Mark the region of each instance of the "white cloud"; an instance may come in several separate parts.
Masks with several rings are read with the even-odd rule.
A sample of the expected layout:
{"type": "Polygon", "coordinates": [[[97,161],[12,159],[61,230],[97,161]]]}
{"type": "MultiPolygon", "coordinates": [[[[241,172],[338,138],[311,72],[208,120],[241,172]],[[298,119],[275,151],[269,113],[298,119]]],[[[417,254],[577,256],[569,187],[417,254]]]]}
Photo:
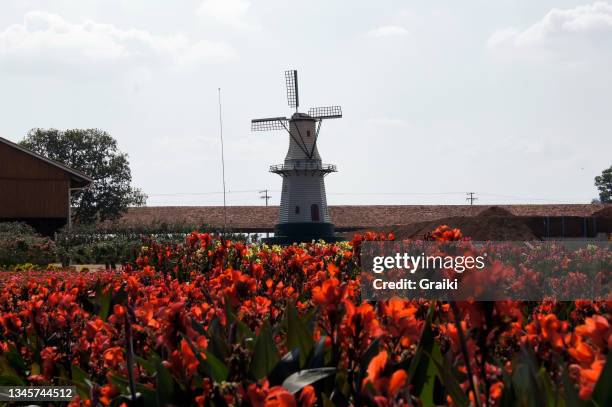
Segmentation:
{"type": "Polygon", "coordinates": [[[605,2],[596,2],[592,4],[579,6],[569,9],[552,9],[539,21],[524,30],[513,27],[496,31],[489,37],[487,45],[490,50],[497,51],[532,52],[573,59],[583,57],[588,54],[607,53],[612,43],[612,4],[605,2]]]}
{"type": "Polygon", "coordinates": [[[193,40],[183,35],[162,36],[153,34],[145,30],[133,29],[122,29],[113,25],[88,20],[78,23],[69,22],[59,15],[38,11],[26,13],[23,23],[9,26],[0,32],[0,64],[22,70],[30,69],[48,71],[58,66],[63,68],[84,66],[91,68],[123,69],[127,67],[141,67],[166,66],[177,68],[195,67],[201,64],[220,62],[230,59],[235,56],[234,50],[227,44],[203,40],[193,40]]]}
{"type": "Polygon", "coordinates": [[[367,36],[372,37],[378,38],[382,37],[403,36],[407,35],[409,33],[408,30],[400,26],[394,25],[385,25],[387,26],[382,26],[371,30],[367,32],[367,36]]]}
{"type": "Polygon", "coordinates": [[[200,17],[214,20],[224,25],[240,29],[252,29],[257,28],[257,26],[249,22],[247,18],[250,2],[245,0],[204,0],[197,9],[197,13],[200,17]]]}

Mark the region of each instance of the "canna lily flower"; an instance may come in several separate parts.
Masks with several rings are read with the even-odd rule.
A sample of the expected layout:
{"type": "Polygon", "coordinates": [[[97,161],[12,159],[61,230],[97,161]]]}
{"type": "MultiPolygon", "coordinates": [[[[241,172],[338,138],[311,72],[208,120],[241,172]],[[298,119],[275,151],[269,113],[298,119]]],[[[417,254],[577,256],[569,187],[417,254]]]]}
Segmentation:
{"type": "Polygon", "coordinates": [[[270,389],[264,403],[264,407],[297,407],[295,397],[284,388],[280,386],[275,386],[270,389]]]}
{"type": "Polygon", "coordinates": [[[321,286],[317,286],[312,289],[312,299],[314,303],[320,306],[329,313],[330,312],[336,311],[340,304],[346,293],[346,287],[340,284],[339,280],[335,278],[331,278],[324,281],[321,286]]]}

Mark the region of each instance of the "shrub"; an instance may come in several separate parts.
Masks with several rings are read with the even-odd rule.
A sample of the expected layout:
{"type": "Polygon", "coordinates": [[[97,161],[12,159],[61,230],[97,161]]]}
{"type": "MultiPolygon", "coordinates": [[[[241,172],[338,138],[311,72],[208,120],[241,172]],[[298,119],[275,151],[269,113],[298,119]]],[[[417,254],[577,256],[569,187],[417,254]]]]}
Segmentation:
{"type": "Polygon", "coordinates": [[[55,250],[55,246],[52,240],[46,237],[41,236],[31,227],[24,223],[12,222],[0,223],[0,269],[8,269],[15,265],[28,263],[40,265],[45,265],[55,262],[56,258],[55,250]]]}

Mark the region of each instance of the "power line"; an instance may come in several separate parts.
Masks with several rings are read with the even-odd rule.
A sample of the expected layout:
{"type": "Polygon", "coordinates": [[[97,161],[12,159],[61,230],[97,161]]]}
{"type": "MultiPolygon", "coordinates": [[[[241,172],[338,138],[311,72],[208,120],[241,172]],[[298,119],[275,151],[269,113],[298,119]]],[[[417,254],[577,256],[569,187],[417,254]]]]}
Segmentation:
{"type": "MultiPolygon", "coordinates": [[[[147,196],[175,196],[198,195],[208,195],[223,194],[223,191],[213,191],[209,192],[184,192],[162,193],[148,193],[147,196]]],[[[260,192],[257,190],[237,190],[233,191],[228,189],[225,194],[246,193],[251,193],[260,192]]]]}

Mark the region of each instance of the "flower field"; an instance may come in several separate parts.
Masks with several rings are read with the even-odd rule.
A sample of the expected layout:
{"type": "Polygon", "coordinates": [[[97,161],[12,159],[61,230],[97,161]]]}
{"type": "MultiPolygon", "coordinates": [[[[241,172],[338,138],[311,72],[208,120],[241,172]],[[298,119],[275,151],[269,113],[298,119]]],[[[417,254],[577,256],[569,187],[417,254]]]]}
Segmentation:
{"type": "MultiPolygon", "coordinates": [[[[609,302],[443,302],[394,299],[370,303],[360,300],[359,252],[362,241],[393,238],[369,233],[345,243],[271,247],[222,240],[208,234],[191,233],[182,245],[148,244],[134,265],[104,272],[42,271],[0,273],[0,385],[76,385],[79,396],[72,405],[118,405],[371,406],[419,405],[494,406],[547,406],[612,405],[612,333],[609,302]]],[[[461,239],[460,231],[441,227],[428,236],[435,240],[461,239]]]]}

